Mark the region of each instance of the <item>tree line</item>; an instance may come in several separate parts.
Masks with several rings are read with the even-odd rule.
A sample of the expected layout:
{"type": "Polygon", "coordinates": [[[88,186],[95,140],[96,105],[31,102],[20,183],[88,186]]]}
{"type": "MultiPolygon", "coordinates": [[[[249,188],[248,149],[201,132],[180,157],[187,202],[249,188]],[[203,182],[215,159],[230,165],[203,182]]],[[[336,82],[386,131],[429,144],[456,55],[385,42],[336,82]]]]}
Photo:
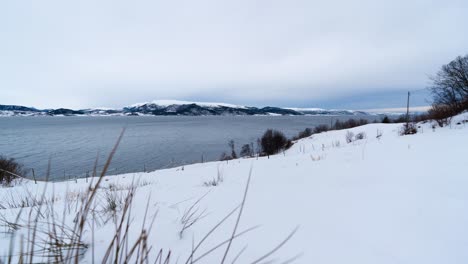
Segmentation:
{"type": "Polygon", "coordinates": [[[464,111],[468,110],[468,55],[464,56],[459,56],[447,64],[442,66],[438,72],[433,76],[431,78],[432,84],[429,88],[433,97],[433,102],[428,114],[428,118],[435,120],[441,127],[449,123],[451,117],[464,111]]]}

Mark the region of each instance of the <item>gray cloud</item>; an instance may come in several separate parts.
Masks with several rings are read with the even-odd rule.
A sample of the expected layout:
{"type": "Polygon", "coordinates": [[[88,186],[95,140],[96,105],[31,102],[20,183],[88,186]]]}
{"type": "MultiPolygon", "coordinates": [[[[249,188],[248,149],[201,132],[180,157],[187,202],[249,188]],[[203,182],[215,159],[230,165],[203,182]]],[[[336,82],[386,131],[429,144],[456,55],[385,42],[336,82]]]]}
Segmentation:
{"type": "Polygon", "coordinates": [[[239,103],[292,105],[307,102],[330,101],[348,95],[417,89],[428,86],[427,76],[454,57],[468,52],[468,35],[464,33],[468,20],[468,2],[452,0],[444,1],[347,1],[343,0],[319,1],[256,1],[248,0],[226,1],[205,0],[145,1],[44,1],[25,0],[0,2],[0,103],[23,104],[41,107],[58,107],[121,106],[135,102],[166,98],[198,100],[206,98],[239,103]]]}

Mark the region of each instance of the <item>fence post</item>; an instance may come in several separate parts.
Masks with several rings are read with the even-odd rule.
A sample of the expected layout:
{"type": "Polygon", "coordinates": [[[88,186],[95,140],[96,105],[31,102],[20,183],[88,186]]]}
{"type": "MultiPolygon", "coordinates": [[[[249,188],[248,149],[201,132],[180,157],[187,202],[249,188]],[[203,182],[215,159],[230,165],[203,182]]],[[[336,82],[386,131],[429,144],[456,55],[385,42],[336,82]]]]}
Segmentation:
{"type": "Polygon", "coordinates": [[[35,183],[36,185],[37,183],[35,176],[35,172],[33,168],[32,167],[32,171],[33,179],[35,183]]]}

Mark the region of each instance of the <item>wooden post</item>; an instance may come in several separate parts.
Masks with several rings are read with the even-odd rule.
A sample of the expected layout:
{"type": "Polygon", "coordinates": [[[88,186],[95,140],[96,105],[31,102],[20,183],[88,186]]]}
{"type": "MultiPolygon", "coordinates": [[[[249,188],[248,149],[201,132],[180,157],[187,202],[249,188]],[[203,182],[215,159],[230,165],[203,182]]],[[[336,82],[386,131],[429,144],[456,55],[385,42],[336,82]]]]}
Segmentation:
{"type": "Polygon", "coordinates": [[[406,125],[408,129],[409,123],[409,105],[410,93],[408,90],[407,101],[407,108],[406,119],[406,123],[407,123],[406,125]]]}
{"type": "Polygon", "coordinates": [[[36,185],[37,183],[35,176],[35,172],[33,168],[32,167],[32,171],[33,179],[35,183],[36,185]]]}

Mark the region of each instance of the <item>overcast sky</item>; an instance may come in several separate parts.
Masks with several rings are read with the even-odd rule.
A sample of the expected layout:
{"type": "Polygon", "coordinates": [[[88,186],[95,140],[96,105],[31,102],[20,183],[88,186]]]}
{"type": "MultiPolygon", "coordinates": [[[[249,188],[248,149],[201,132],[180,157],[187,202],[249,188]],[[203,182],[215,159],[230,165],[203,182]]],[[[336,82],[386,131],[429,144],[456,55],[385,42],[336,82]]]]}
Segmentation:
{"type": "MultiPolygon", "coordinates": [[[[429,86],[428,75],[435,73],[440,66],[458,56],[468,54],[468,0],[391,0],[385,1],[315,0],[236,0],[232,1],[212,0],[173,0],[167,1],[145,0],[83,0],[77,1],[13,0],[0,2],[0,104],[16,104],[40,107],[61,107],[78,108],[102,106],[117,107],[157,99],[173,99],[203,101],[215,101],[262,106],[268,105],[359,109],[403,106],[406,90],[418,90],[429,86]]],[[[425,104],[421,96],[418,104],[425,104]]]]}

